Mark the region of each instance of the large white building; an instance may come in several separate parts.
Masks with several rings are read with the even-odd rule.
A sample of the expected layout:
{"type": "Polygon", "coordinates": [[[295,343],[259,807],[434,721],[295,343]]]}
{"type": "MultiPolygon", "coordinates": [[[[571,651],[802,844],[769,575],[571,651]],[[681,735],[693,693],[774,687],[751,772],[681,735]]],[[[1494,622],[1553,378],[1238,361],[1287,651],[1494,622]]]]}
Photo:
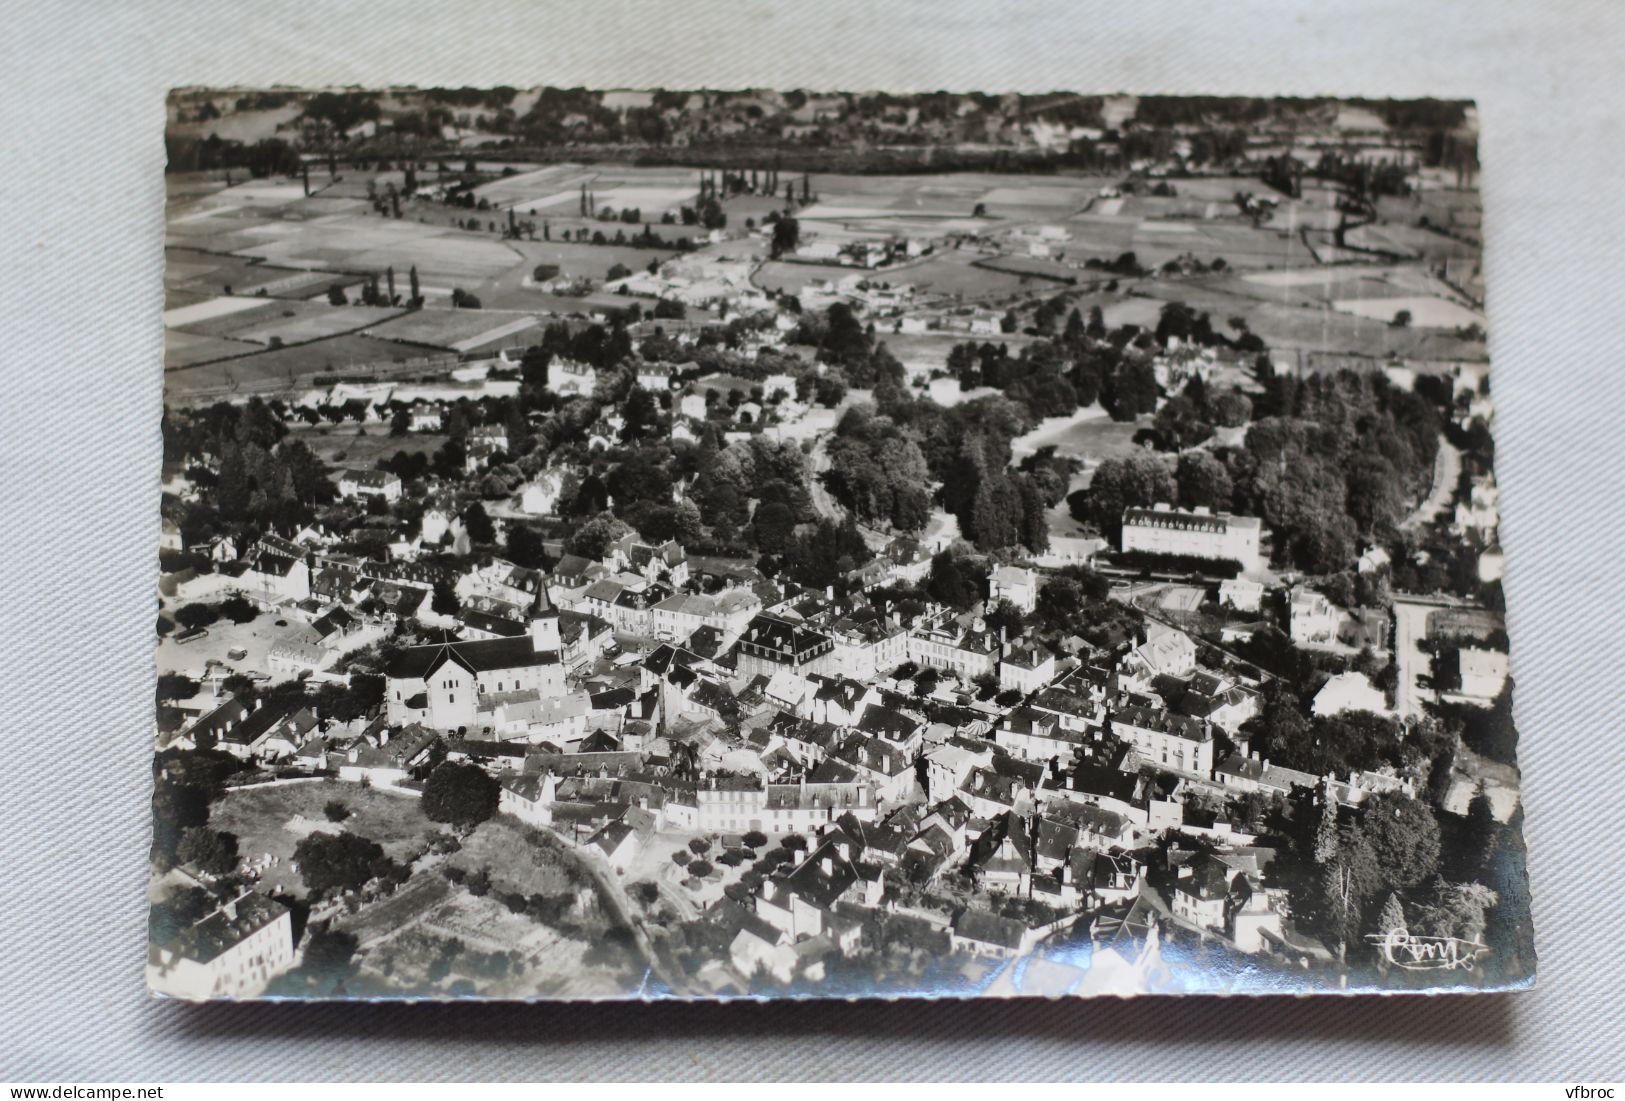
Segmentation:
{"type": "Polygon", "coordinates": [[[566,687],[558,611],[545,606],[536,612],[526,635],[468,641],[454,641],[411,647],[402,652],[387,670],[386,715],[391,724],[417,723],[440,730],[474,729],[487,720],[492,702],[520,692],[533,692],[543,700],[560,696],[566,687]]]}
{"type": "Polygon", "coordinates": [[[1244,571],[1256,571],[1262,564],[1260,547],[1262,526],[1260,519],[1213,512],[1205,507],[1183,510],[1159,503],[1150,508],[1128,508],[1124,511],[1121,545],[1123,551],[1237,562],[1244,571]]]}
{"type": "Polygon", "coordinates": [[[165,945],[154,947],[150,964],[152,988],[174,996],[193,999],[253,997],[263,992],[269,981],[293,965],[294,955],[291,913],[285,905],[253,890],[226,902],[165,945]]]}

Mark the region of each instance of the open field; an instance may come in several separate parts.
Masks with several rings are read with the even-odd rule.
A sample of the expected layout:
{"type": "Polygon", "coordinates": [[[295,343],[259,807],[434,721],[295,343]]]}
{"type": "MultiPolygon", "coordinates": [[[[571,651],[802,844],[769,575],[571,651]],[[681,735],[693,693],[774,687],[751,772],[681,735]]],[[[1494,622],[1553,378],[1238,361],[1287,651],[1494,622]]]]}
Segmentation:
{"type": "Polygon", "coordinates": [[[340,425],[323,424],[312,426],[298,424],[290,426],[290,437],[304,441],[325,463],[336,466],[372,468],[380,458],[392,456],[398,451],[431,453],[443,445],[449,437],[434,433],[414,433],[402,436],[390,436],[386,425],[369,425],[365,436],[357,435],[358,425],[348,422],[340,425]]]}
{"type": "MultiPolygon", "coordinates": [[[[159,672],[178,672],[194,678],[202,677],[210,661],[221,663],[238,672],[270,673],[267,654],[271,648],[288,641],[313,637],[313,633],[307,625],[276,612],[263,612],[250,623],[237,624],[223,618],[207,627],[207,635],[183,644],[174,641],[181,628],[159,639],[156,649],[156,664],[159,672]],[[228,653],[234,649],[246,650],[246,656],[236,661],[229,660],[228,653]],[[284,620],[285,626],[277,626],[278,620],[284,620]]],[[[168,611],[172,612],[181,602],[166,601],[168,611]]],[[[277,679],[287,679],[287,673],[277,679]]]]}
{"type": "Polygon", "coordinates": [[[378,843],[392,859],[403,859],[421,847],[427,835],[441,833],[444,827],[424,817],[418,798],[351,783],[318,781],[303,783],[252,786],[227,792],[211,809],[210,827],[236,834],[241,855],[254,858],[266,852],[283,859],[270,868],[261,882],[262,889],[279,889],[301,898],[307,893],[301,877],[290,867],[297,842],[315,830],[351,832],[378,843]],[[333,799],[343,803],[351,814],[341,825],[327,822],[323,807],[333,799]]]}
{"type": "Polygon", "coordinates": [[[1135,433],[1152,423],[1151,416],[1143,416],[1135,422],[1116,422],[1097,404],[1080,409],[1070,417],[1047,418],[1032,431],[1012,441],[1012,453],[1018,459],[1049,446],[1055,447],[1057,454],[1095,463],[1107,458],[1122,457],[1140,450],[1133,440],[1135,433]]]}

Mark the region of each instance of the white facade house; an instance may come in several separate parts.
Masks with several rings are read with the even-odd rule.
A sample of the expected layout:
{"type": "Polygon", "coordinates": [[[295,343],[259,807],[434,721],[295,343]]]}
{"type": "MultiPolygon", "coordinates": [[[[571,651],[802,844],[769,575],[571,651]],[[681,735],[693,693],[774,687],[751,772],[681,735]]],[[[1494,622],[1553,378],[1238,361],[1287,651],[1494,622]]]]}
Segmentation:
{"type": "Polygon", "coordinates": [[[402,483],[399,476],[388,471],[357,469],[348,469],[341,474],[338,486],[340,496],[349,499],[376,496],[392,503],[400,499],[402,492],[402,483]]]}
{"type": "Polygon", "coordinates": [[[1205,507],[1183,510],[1159,503],[1150,508],[1129,508],[1124,511],[1121,544],[1122,551],[1236,562],[1247,572],[1257,571],[1262,564],[1260,548],[1262,525],[1258,518],[1235,516],[1224,512],[1215,513],[1205,507]]]}
{"type": "Polygon", "coordinates": [[[1460,684],[1460,694],[1478,699],[1492,700],[1499,696],[1505,685],[1509,672],[1508,654],[1500,651],[1476,648],[1464,648],[1459,652],[1460,684]]]}
{"type": "Polygon", "coordinates": [[[1289,636],[1294,644],[1321,644],[1334,641],[1337,635],[1340,617],[1337,610],[1324,595],[1309,589],[1297,589],[1292,593],[1289,605],[1289,636]]]}
{"type": "Polygon", "coordinates": [[[224,904],[186,930],[169,944],[155,947],[150,967],[152,988],[174,996],[192,999],[253,997],[263,992],[269,981],[293,965],[294,953],[291,911],[281,903],[252,890],[224,904]]]}
{"type": "Polygon", "coordinates": [[[1038,575],[1034,570],[1015,566],[999,566],[992,570],[989,579],[989,600],[992,605],[1004,599],[1028,615],[1035,610],[1038,591],[1038,575]]]}

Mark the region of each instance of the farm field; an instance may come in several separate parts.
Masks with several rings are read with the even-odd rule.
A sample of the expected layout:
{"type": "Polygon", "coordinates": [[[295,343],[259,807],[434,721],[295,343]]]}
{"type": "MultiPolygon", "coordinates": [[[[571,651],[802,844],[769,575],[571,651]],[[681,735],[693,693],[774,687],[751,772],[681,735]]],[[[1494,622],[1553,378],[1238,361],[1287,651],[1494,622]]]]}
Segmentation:
{"type": "Polygon", "coordinates": [[[1363,317],[1392,320],[1399,311],[1408,311],[1411,316],[1410,324],[1421,327],[1454,328],[1475,325],[1482,327],[1485,323],[1485,316],[1475,311],[1438,297],[1428,296],[1401,296],[1403,297],[1339,299],[1331,303],[1336,309],[1363,317]]]}
{"type": "Polygon", "coordinates": [[[197,334],[177,329],[166,329],[164,336],[164,363],[167,370],[249,353],[259,350],[258,346],[240,341],[197,334]]]}
{"type": "Polygon", "coordinates": [[[1137,285],[1137,292],[1160,302],[1180,301],[1198,311],[1206,311],[1220,322],[1235,314],[1245,314],[1250,329],[1262,338],[1274,353],[1323,352],[1346,352],[1378,357],[1397,355],[1408,358],[1458,360],[1485,359],[1483,342],[1459,339],[1452,333],[1418,327],[1395,328],[1388,323],[1399,306],[1394,306],[1379,320],[1333,309],[1329,305],[1308,306],[1257,300],[1253,295],[1258,285],[1249,283],[1246,296],[1235,294],[1228,278],[1201,277],[1188,279],[1149,281],[1137,285]]]}
{"type": "Polygon", "coordinates": [[[384,362],[400,362],[427,355],[442,353],[442,349],[398,343],[356,334],[346,334],[300,346],[264,350],[252,355],[222,362],[190,367],[166,365],[165,393],[168,398],[183,402],[202,391],[213,393],[232,386],[257,391],[272,391],[282,388],[296,388],[298,378],[316,373],[341,372],[348,367],[384,362]]]}
{"type": "Polygon", "coordinates": [[[400,314],[399,307],[329,306],[325,304],[300,303],[314,308],[294,310],[284,307],[276,318],[254,326],[231,330],[230,338],[269,346],[278,341],[286,345],[300,344],[366,328],[400,314]]]}
{"type": "Polygon", "coordinates": [[[538,323],[534,315],[490,310],[474,310],[426,308],[394,316],[366,329],[366,335],[387,339],[451,349],[486,342],[494,332],[500,335],[533,327],[538,323]]]}

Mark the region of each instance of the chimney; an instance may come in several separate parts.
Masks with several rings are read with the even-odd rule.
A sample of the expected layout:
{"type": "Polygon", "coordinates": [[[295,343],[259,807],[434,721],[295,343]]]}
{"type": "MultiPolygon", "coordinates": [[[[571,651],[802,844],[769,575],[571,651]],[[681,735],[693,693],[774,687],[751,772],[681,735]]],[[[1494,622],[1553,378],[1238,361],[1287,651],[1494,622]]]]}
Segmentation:
{"type": "Polygon", "coordinates": [[[831,857],[827,855],[821,859],[820,864],[822,872],[826,875],[832,875],[833,871],[833,861],[831,857]]]}

